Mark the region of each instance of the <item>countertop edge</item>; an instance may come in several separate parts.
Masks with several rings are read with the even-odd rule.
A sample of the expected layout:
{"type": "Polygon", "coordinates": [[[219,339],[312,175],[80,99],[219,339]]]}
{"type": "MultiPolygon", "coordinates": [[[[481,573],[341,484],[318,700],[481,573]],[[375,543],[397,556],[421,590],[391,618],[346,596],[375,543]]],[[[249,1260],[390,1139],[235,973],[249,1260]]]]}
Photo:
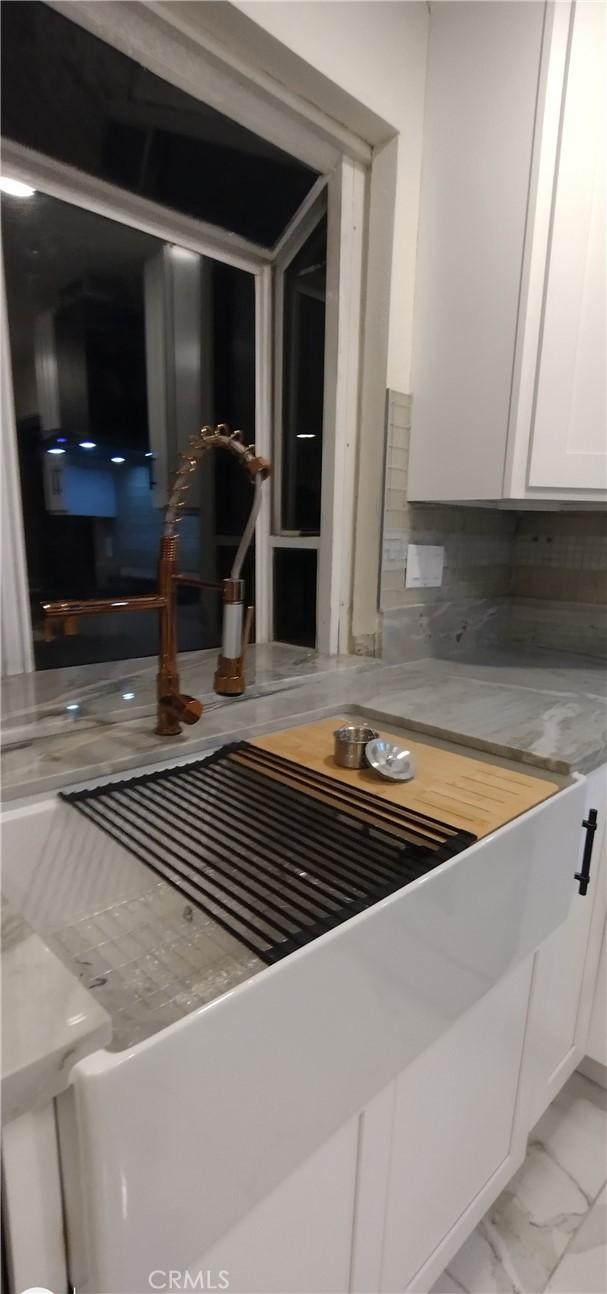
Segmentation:
{"type": "Polygon", "coordinates": [[[68,1087],[71,1070],[76,1063],[109,1043],[112,1036],[112,1021],[105,1010],[52,951],[44,940],[2,894],[2,999],[3,1033],[1,1091],[3,1125],[52,1100],[68,1087]],[[51,1025],[57,1040],[43,1048],[44,1035],[49,1029],[49,1002],[40,991],[41,978],[46,989],[56,995],[56,1024],[51,1025]],[[19,1026],[7,1039],[9,1020],[19,1026]],[[69,1028],[80,1029],[71,1037],[69,1028]],[[13,1055],[7,1061],[9,1047],[13,1055]]]}

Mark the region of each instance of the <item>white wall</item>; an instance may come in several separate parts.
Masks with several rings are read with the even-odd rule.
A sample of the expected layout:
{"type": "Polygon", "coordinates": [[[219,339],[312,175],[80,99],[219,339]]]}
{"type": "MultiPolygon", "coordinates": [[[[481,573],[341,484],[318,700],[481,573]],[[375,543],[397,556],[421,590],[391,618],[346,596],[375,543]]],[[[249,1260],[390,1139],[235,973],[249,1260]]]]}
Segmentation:
{"type": "MultiPolygon", "coordinates": [[[[421,164],[424,96],[429,15],[425,0],[236,0],[234,7],[287,48],[387,123],[386,139],[394,129],[399,133],[388,357],[388,386],[401,391],[410,391],[412,319],[421,164]]],[[[255,45],[255,58],[263,57],[265,69],[282,79],[279,52],[255,45]]],[[[331,113],[329,101],[321,102],[322,86],[316,85],[319,106],[331,113]]],[[[346,123],[355,128],[353,119],[346,123]]]]}

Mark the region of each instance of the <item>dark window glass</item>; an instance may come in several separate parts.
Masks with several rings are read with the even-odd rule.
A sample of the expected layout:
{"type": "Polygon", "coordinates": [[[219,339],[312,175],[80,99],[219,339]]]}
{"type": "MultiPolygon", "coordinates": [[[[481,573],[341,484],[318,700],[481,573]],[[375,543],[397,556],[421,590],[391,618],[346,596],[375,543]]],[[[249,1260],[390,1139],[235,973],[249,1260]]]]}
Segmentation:
{"type": "Polygon", "coordinates": [[[4,0],[0,10],[2,30],[2,133],[9,138],[178,211],[215,224],[269,247],[273,245],[316,179],[316,173],[239,124],[171,85],[37,0],[4,0]]]}
{"type": "Polygon", "coordinates": [[[299,549],[274,549],[274,637],[278,641],[314,648],[316,644],[316,629],[317,550],[299,549]]]}
{"type": "Polygon", "coordinates": [[[286,270],[284,277],[283,356],[282,530],[318,534],[320,528],[325,319],[327,225],[325,216],[286,270]]]}
{"type": "MultiPolygon", "coordinates": [[[[204,421],[241,425],[246,441],[254,441],[255,388],[254,276],[171,247],[152,237],[39,193],[26,199],[2,198],[2,228],[27,562],[37,668],[43,668],[152,655],[158,650],[156,613],[81,618],[78,635],[44,641],[40,602],[54,598],[116,597],[153,591],[165,498],[158,484],[162,465],[171,479],[178,450],[204,421]],[[163,387],[146,351],[146,331],[164,331],[166,368],[163,387]],[[170,281],[166,296],[149,292],[149,271],[160,264],[170,281]],[[150,440],[151,415],[159,416],[165,439],[150,440]],[[192,328],[178,331],[176,317],[187,308],[192,328]],[[188,381],[178,380],[179,362],[185,361],[188,381]]],[[[227,576],[251,505],[252,491],[246,476],[230,456],[207,456],[193,482],[181,528],[181,567],[210,581],[227,576]]],[[[180,589],[179,645],[182,651],[218,646],[220,639],[218,594],[180,589]]],[[[249,599],[252,595],[254,561],[251,553],[244,571],[249,599]]]]}

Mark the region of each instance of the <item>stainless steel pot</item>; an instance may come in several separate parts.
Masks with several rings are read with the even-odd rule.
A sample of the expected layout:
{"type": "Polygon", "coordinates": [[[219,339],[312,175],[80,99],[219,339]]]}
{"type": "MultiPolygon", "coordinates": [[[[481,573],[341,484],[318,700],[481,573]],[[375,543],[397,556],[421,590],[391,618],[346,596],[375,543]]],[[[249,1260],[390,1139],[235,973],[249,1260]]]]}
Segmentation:
{"type": "Polygon", "coordinates": [[[368,742],[375,739],[379,736],[378,732],[367,726],[361,725],[345,725],[334,731],[334,753],[335,761],[339,766],[347,768],[358,769],[368,766],[365,752],[365,748],[368,742]]]}

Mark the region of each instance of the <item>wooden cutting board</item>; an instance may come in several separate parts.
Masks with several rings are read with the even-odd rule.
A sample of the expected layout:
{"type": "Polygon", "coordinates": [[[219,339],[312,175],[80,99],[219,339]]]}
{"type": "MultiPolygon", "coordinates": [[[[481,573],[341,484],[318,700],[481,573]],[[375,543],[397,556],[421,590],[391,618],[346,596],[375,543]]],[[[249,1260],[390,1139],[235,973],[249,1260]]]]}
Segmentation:
{"type": "Polygon", "coordinates": [[[416,760],[417,771],[414,779],[408,782],[393,782],[380,778],[372,769],[354,770],[342,768],[335,763],[333,752],[333,731],[344,722],[343,716],[336,716],[324,720],[252,739],[251,744],[293,761],[298,764],[374,794],[390,802],[413,809],[482,837],[547,799],[560,789],[559,785],[540,776],[506,768],[489,756],[481,758],[464,755],[381,729],[380,735],[410,749],[416,760]]]}

